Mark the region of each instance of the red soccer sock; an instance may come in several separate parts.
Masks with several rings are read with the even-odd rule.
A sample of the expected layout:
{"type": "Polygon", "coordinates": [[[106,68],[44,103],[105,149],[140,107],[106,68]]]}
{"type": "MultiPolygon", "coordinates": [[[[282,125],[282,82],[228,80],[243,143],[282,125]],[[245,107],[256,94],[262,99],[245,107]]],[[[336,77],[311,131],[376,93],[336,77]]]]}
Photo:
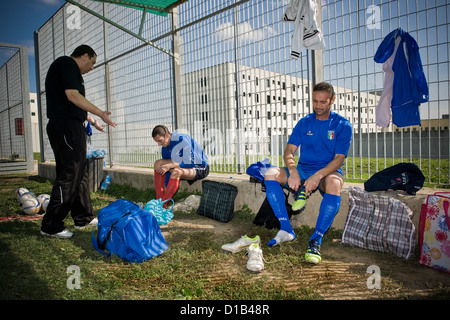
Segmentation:
{"type": "MultiPolygon", "coordinates": [[[[162,201],[169,200],[167,199],[172,199],[173,196],[177,190],[179,186],[180,180],[178,179],[174,179],[170,178],[165,192],[163,198],[162,196],[162,201]]],[[[165,205],[164,206],[165,208],[165,205]]]]}
{"type": "Polygon", "coordinates": [[[155,171],[154,173],[154,180],[156,192],[156,199],[158,199],[162,198],[164,194],[164,190],[165,176],[163,175],[157,174],[155,171]]]}

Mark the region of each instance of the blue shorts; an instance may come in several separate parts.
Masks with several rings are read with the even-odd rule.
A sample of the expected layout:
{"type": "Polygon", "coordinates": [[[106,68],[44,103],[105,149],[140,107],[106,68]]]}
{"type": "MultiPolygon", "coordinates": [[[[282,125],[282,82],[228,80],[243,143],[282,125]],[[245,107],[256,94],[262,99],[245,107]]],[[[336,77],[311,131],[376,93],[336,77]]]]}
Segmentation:
{"type": "MultiPolygon", "coordinates": [[[[303,185],[304,181],[306,180],[314,174],[318,170],[314,171],[310,171],[304,170],[299,166],[297,166],[297,169],[300,176],[302,185],[303,185]]],[[[286,171],[287,177],[288,180],[290,175],[288,168],[286,167],[281,167],[286,171]]],[[[342,167],[335,171],[339,173],[343,176],[343,174],[342,167]]],[[[286,182],[286,183],[283,187],[289,189],[288,182],[286,182]]],[[[318,187],[319,190],[323,197],[324,192],[318,187]]]]}

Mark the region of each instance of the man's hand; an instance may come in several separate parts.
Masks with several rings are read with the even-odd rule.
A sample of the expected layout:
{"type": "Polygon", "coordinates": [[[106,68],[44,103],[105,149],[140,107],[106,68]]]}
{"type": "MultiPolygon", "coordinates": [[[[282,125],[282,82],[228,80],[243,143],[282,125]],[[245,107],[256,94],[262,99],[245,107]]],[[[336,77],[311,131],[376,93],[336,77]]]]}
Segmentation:
{"type": "Polygon", "coordinates": [[[295,191],[299,191],[298,190],[301,185],[301,179],[297,170],[298,169],[294,169],[293,171],[289,173],[288,184],[291,189],[295,191]]]}
{"type": "Polygon", "coordinates": [[[157,171],[156,169],[156,173],[160,175],[163,175],[172,169],[172,165],[168,163],[166,164],[164,164],[159,167],[157,171]]]}
{"type": "Polygon", "coordinates": [[[305,189],[305,193],[307,196],[312,192],[317,189],[319,185],[322,178],[319,174],[315,173],[305,181],[304,185],[305,189]]]}
{"type": "Polygon", "coordinates": [[[95,121],[93,125],[98,131],[105,132],[105,130],[104,130],[106,126],[104,125],[106,124],[100,124],[100,122],[96,120],[95,121]]]}
{"type": "MultiPolygon", "coordinates": [[[[107,124],[113,127],[116,127],[116,124],[110,119],[111,112],[103,111],[94,105],[89,101],[75,89],[66,89],[65,92],[68,100],[81,109],[86,111],[89,113],[94,114],[98,116],[107,124]]],[[[99,126],[102,130],[99,131],[103,131],[104,127],[103,129],[100,125],[99,126]]],[[[96,126],[94,122],[94,126],[98,129],[96,126]]],[[[92,123],[89,119],[87,120],[92,123]]]]}
{"type": "MultiPolygon", "coordinates": [[[[116,123],[112,121],[110,117],[111,113],[111,112],[106,111],[102,111],[102,114],[100,116],[103,121],[107,124],[115,128],[116,127],[116,123]]],[[[104,125],[103,126],[104,128],[104,125]]]]}

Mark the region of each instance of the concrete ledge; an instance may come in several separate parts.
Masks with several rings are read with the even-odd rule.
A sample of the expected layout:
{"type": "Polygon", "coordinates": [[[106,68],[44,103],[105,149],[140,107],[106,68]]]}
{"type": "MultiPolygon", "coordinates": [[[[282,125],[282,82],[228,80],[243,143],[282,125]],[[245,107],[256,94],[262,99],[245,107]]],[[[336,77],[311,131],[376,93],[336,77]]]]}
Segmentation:
{"type": "MultiPolygon", "coordinates": [[[[265,198],[265,193],[261,191],[261,184],[249,183],[249,176],[246,174],[226,174],[210,173],[207,179],[231,184],[237,186],[239,191],[235,201],[235,210],[241,209],[243,205],[246,205],[256,214],[265,198]]],[[[104,176],[110,175],[113,183],[124,185],[129,185],[138,189],[145,189],[150,188],[154,190],[153,169],[116,166],[112,168],[105,167],[103,171],[104,176]]],[[[403,202],[411,209],[414,214],[412,219],[417,231],[419,230],[419,223],[421,206],[428,195],[440,191],[449,191],[447,190],[428,188],[423,188],[414,196],[409,195],[405,192],[401,191],[382,191],[374,192],[374,194],[393,197],[403,202]]],[[[315,227],[315,225],[322,197],[319,192],[314,192],[307,201],[306,209],[300,214],[293,217],[291,221],[294,228],[304,225],[315,227]]],[[[363,183],[345,183],[341,195],[342,199],[340,209],[332,225],[333,228],[342,230],[345,224],[349,208],[348,203],[348,191],[350,186],[355,186],[364,189],[363,183]]],[[[55,170],[55,164],[51,162],[39,163],[39,176],[50,179],[54,179],[56,175],[55,170]]],[[[190,192],[197,191],[202,192],[202,187],[201,179],[190,185],[185,181],[180,181],[180,189],[190,192]]],[[[292,202],[292,196],[289,201],[292,202]]]]}

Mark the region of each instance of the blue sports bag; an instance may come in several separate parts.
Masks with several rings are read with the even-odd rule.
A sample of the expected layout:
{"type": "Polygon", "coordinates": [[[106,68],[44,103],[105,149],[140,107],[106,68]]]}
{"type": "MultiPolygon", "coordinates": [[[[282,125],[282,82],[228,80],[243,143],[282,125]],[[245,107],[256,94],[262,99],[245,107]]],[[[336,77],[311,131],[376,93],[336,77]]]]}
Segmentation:
{"type": "Polygon", "coordinates": [[[95,249],[107,257],[114,254],[126,261],[139,263],[150,259],[155,256],[161,255],[168,247],[160,229],[158,222],[152,213],[141,209],[139,205],[124,199],[118,199],[99,211],[98,216],[98,224],[97,237],[92,232],[92,243],[95,249]]]}

